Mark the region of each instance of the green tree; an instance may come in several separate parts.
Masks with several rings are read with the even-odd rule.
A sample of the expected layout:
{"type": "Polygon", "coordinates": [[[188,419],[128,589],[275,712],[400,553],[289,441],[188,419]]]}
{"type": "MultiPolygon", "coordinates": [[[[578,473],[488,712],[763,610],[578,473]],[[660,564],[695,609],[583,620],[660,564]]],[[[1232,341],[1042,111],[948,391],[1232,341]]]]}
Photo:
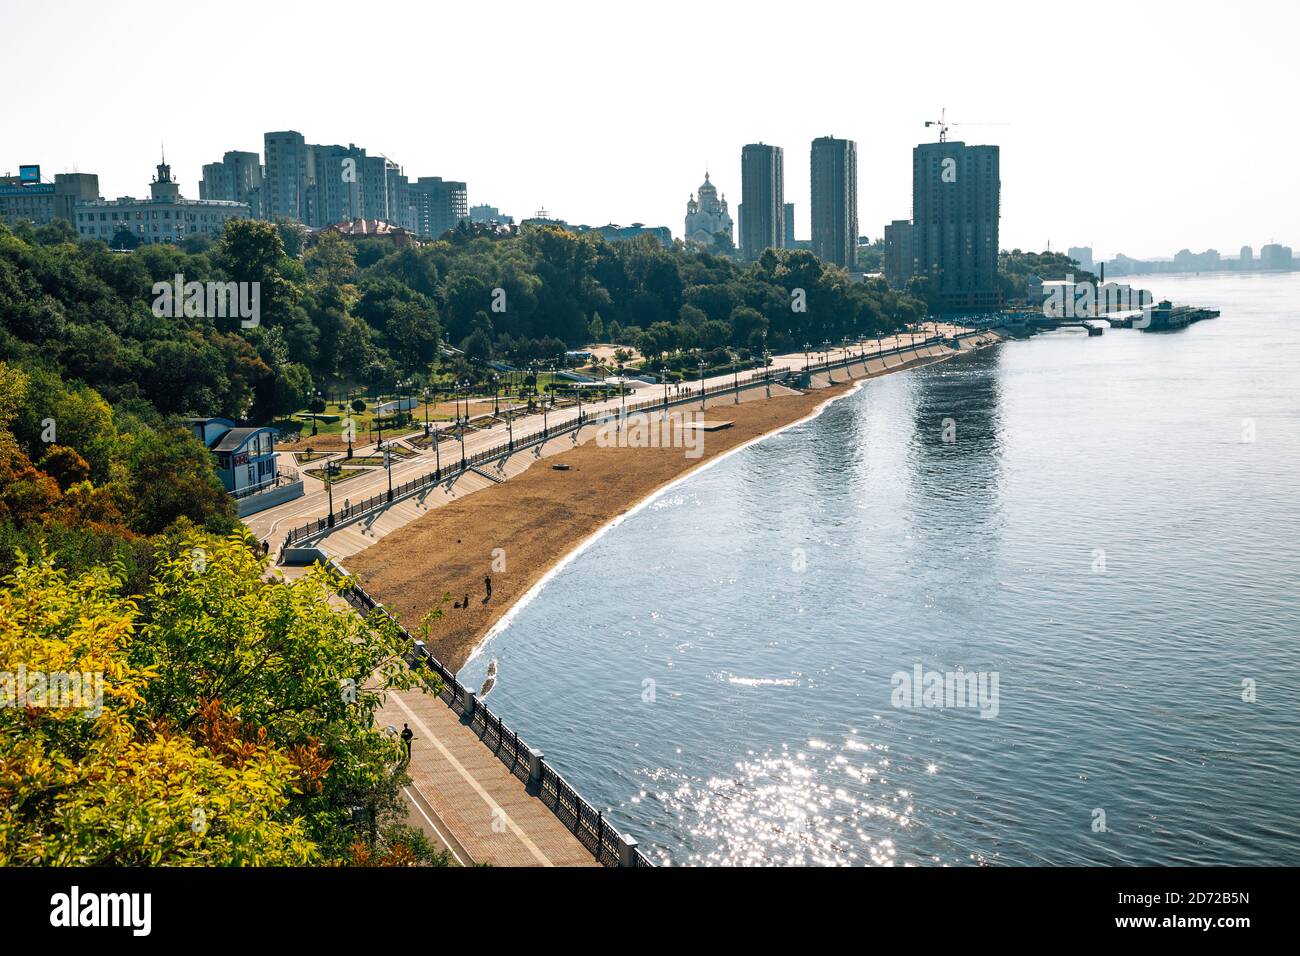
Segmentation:
{"type": "Polygon", "coordinates": [[[131,436],[125,463],[127,470],[125,486],[132,503],[132,528],[140,534],[156,534],[162,532],[181,518],[218,532],[228,531],[236,525],[235,505],[216,475],[211,453],[192,435],[180,429],[148,431],[131,436]]]}
{"type": "Polygon", "coordinates": [[[308,836],[306,823],[289,810],[295,789],[311,779],[308,761],[258,739],[239,718],[217,704],[206,711],[207,719],[187,734],[156,720],[146,702],[156,673],[132,658],[138,642],[139,613],[133,601],[120,595],[121,581],[102,569],[73,577],[42,555],[33,563],[24,562],[0,583],[0,661],[43,673],[103,674],[99,687],[76,685],[77,694],[58,706],[0,708],[0,865],[295,865],[318,861],[321,852],[308,836]]]}

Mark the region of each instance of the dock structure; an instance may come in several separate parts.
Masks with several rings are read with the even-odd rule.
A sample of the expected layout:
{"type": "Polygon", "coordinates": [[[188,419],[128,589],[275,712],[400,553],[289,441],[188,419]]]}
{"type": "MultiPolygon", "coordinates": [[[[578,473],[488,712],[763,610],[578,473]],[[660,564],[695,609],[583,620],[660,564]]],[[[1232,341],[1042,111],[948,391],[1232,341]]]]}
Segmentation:
{"type": "Polygon", "coordinates": [[[1131,328],[1143,331],[1174,331],[1206,319],[1217,318],[1221,314],[1219,310],[1185,305],[1174,305],[1167,299],[1155,305],[1149,305],[1145,308],[1106,312],[1093,316],[1055,316],[1028,310],[1009,311],[1001,314],[995,322],[990,323],[990,327],[1001,328],[1014,335],[1025,335],[1037,332],[1073,327],[1083,328],[1092,336],[1099,336],[1108,328],[1131,328]]]}
{"type": "Polygon", "coordinates": [[[1150,322],[1143,327],[1143,331],[1167,331],[1180,329],[1199,321],[1218,317],[1221,313],[1217,310],[1187,306],[1173,306],[1168,300],[1164,300],[1152,311],[1150,322]]]}

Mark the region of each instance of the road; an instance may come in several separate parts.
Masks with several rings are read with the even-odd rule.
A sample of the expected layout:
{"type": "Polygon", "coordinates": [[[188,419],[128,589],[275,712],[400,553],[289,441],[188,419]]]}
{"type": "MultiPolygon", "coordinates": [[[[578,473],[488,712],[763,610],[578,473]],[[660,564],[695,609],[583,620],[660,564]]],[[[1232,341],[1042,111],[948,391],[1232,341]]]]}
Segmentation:
{"type": "MultiPolygon", "coordinates": [[[[323,482],[306,474],[306,468],[323,467],[325,459],[300,467],[290,451],[281,451],[280,466],[290,465],[299,471],[305,489],[302,497],[249,516],[243,520],[258,540],[267,542],[272,553],[276,553],[289,530],[329,514],[329,497],[323,482]]],[[[879,349],[887,350],[923,338],[923,334],[904,334],[848,344],[809,352],[807,358],[803,352],[772,356],[774,369],[802,369],[808,360],[816,363],[828,357],[834,361],[863,350],[869,355],[879,349]]],[[[356,503],[387,491],[390,477],[382,467],[375,467],[365,473],[334,484],[334,510],[338,511],[346,501],[356,503]]],[[[554,426],[574,421],[578,413],[576,406],[522,417],[514,422],[514,433],[518,439],[542,429],[544,423],[554,426]]],[[[391,466],[391,482],[393,487],[435,470],[437,455],[432,448],[391,466]]],[[[504,423],[466,434],[463,451],[467,455],[507,442],[511,428],[504,423]]],[[[626,404],[663,396],[663,386],[637,383],[636,391],[627,393],[626,404]]],[[[461,459],[461,442],[455,440],[440,442],[442,465],[453,466],[461,459]]],[[[583,404],[582,411],[589,414],[618,410],[625,400],[616,398],[583,404]]],[[[705,387],[732,384],[733,376],[729,373],[705,379],[705,387]]],[[[699,382],[684,383],[672,395],[698,394],[699,382]]],[[[379,454],[374,443],[353,448],[356,456],[379,454]]],[[[414,437],[423,433],[421,426],[397,435],[414,437]]],[[[754,370],[740,373],[741,382],[758,373],[754,370]]],[[[941,325],[939,330],[948,334],[961,330],[941,325]]],[[[342,460],[342,452],[330,456],[334,460],[342,460]]]]}

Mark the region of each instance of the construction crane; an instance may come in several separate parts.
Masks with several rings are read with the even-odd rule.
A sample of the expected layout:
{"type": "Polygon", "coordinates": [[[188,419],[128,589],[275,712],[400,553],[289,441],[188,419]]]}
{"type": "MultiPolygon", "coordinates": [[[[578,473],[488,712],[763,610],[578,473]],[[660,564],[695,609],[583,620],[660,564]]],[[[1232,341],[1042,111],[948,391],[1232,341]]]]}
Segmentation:
{"type": "Polygon", "coordinates": [[[939,121],[928,120],[924,122],[925,127],[938,126],[940,129],[940,142],[946,142],[947,133],[950,125],[958,125],[946,123],[946,107],[941,110],[941,117],[939,121]]]}
{"type": "Polygon", "coordinates": [[[998,125],[1008,125],[1004,123],[959,123],[946,121],[946,107],[941,110],[941,116],[940,120],[927,120],[924,124],[926,128],[937,126],[940,130],[940,136],[939,140],[941,143],[945,142],[949,128],[955,126],[968,126],[977,125],[981,126],[998,125]]]}

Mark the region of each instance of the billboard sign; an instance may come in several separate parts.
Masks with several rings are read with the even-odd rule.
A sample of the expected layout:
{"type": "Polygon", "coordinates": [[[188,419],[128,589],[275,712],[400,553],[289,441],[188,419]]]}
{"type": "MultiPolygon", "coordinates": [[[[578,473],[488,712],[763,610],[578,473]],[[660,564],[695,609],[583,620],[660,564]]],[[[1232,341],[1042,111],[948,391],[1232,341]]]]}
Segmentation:
{"type": "Polygon", "coordinates": [[[41,178],[40,175],[40,166],[37,164],[28,164],[19,166],[19,180],[23,183],[39,183],[41,178]]]}

